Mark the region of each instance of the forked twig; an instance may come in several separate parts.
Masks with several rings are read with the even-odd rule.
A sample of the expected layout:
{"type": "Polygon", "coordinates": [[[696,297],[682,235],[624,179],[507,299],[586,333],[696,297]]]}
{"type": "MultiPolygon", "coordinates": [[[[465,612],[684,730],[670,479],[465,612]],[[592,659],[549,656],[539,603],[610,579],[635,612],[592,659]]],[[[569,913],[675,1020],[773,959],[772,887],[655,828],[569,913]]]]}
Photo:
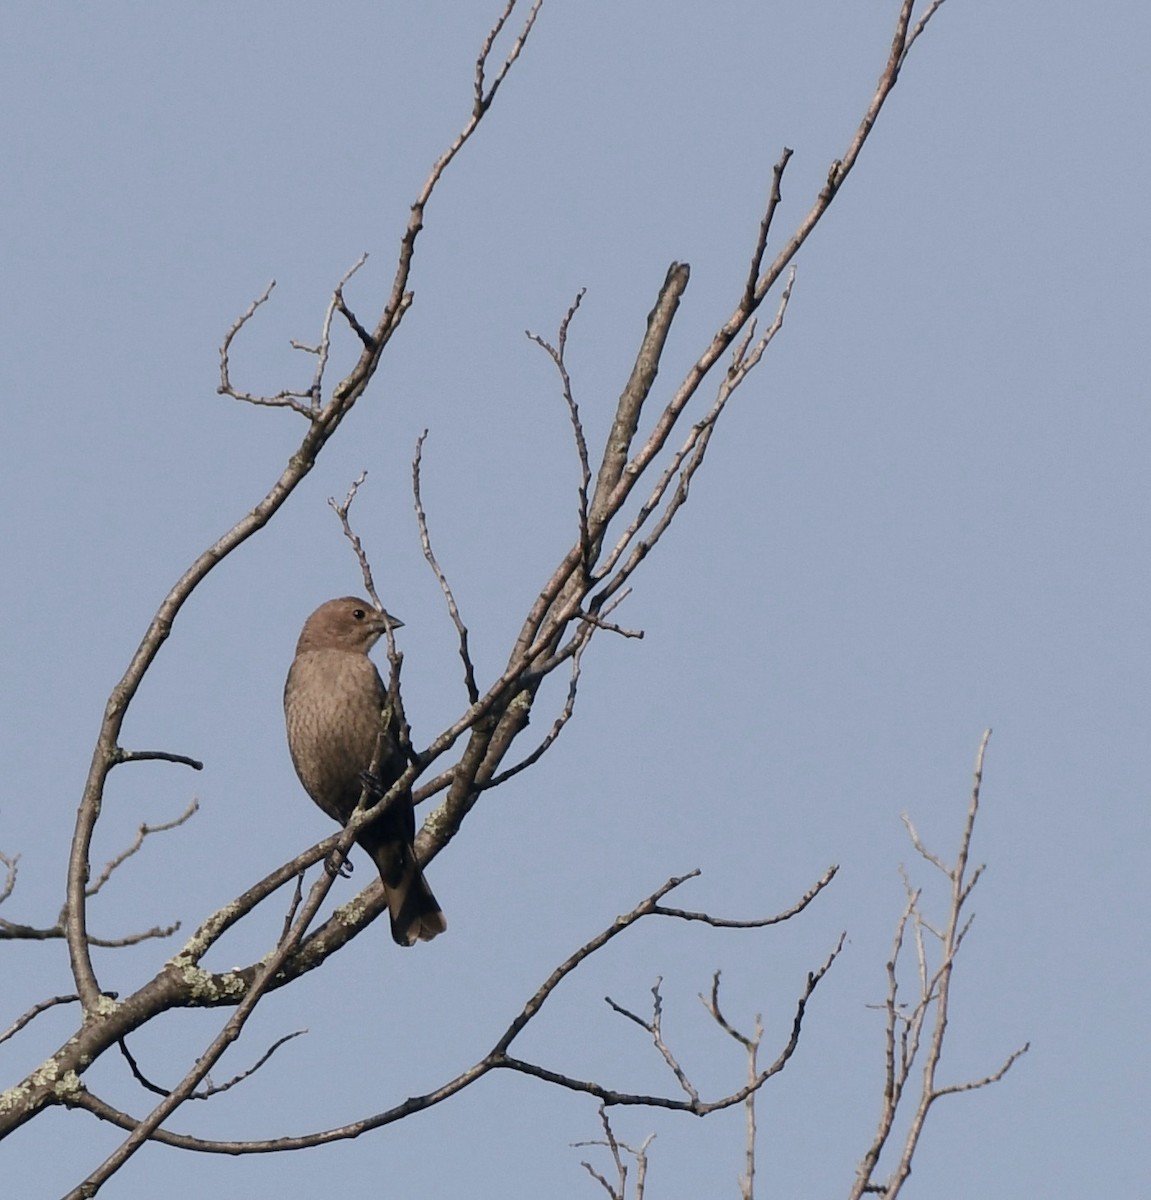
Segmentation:
{"type": "Polygon", "coordinates": [[[997,1069],[975,1080],[942,1085],[936,1082],[948,1025],[952,980],[958,952],[971,922],[962,912],[983,869],[979,867],[968,873],[972,837],[979,808],[985,756],[991,730],[984,732],[978,751],[972,791],[955,864],[951,866],[927,849],[909,819],[903,819],[916,853],[948,880],[949,902],[947,918],[940,930],[933,927],[922,913],[922,893],[904,873],[906,902],[896,927],[892,951],[887,966],[887,995],[881,1007],[885,1014],[884,1101],[875,1134],[858,1167],[851,1194],[852,1200],[876,1192],[891,1200],[898,1196],[911,1171],[912,1162],[931,1108],[941,1097],[979,1089],[1000,1081],[1030,1046],[1026,1044],[1012,1052],[997,1069]],[[876,1179],[881,1156],[890,1142],[916,1066],[920,1071],[920,1083],[898,1158],[884,1179],[876,1179]],[[904,1002],[900,994],[900,963],[910,934],[915,949],[917,993],[904,1002]],[[929,941],[937,946],[934,956],[928,950],[929,941]]]}
{"type": "Polygon", "coordinates": [[[439,583],[449,615],[457,631],[459,651],[464,670],[464,682],[469,704],[474,705],[479,699],[479,690],[476,680],[474,664],[470,654],[468,629],[462,618],[450,584],[432,548],[428,523],[421,492],[421,471],[423,446],[428,436],[426,428],[417,440],[412,466],[412,488],[420,540],[424,556],[439,583]]]}
{"type": "Polygon", "coordinates": [[[124,850],[107,862],[97,879],[87,887],[86,894],[90,897],[96,895],[109,880],[116,869],[143,847],[146,838],[154,834],[169,831],[183,825],[195,815],[199,808],[199,802],[194,798],[182,814],[170,821],[153,825],[142,822],[133,841],[124,850]]]}
{"type": "MultiPolygon", "coordinates": [[[[242,1154],[292,1150],[357,1137],[439,1104],[496,1070],[510,1070],[549,1082],[575,1092],[595,1096],[603,1105],[654,1107],[705,1115],[739,1104],[787,1065],[798,1044],[807,1003],[842,948],[842,940],[818,969],[810,973],[797,1002],[790,1035],[774,1063],[734,1092],[710,1102],[692,1094],[690,1089],[684,1097],[639,1094],[615,1090],[593,1081],[579,1079],[510,1055],[510,1046],[542,1009],[563,981],[595,952],[650,915],[662,915],[660,901],[673,890],[700,873],[696,871],[666,881],[628,913],[621,916],[569,956],[536,990],[486,1055],[458,1076],[437,1088],[374,1115],[346,1125],[309,1134],[260,1141],[229,1141],[195,1138],[153,1126],[146,1132],[149,1139],[191,1150],[215,1153],[242,1154]]],[[[80,1091],[66,1101],[126,1129],[138,1129],[139,1121],[88,1092],[80,1091]]]]}

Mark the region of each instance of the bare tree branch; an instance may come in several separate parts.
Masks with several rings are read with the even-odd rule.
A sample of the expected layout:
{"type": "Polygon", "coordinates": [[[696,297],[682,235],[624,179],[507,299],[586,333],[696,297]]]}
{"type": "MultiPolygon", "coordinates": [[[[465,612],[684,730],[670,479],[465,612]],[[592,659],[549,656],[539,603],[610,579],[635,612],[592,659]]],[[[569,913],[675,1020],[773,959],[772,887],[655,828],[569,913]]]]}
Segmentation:
{"type": "MultiPolygon", "coordinates": [[[[253,1075],[268,1062],[275,1052],[289,1041],[306,1033],[306,1030],[298,1030],[278,1038],[251,1067],[234,1076],[224,1083],[219,1085],[212,1084],[209,1075],[206,1087],[194,1090],[189,1096],[188,1100],[205,1100],[229,1090],[253,1075]]],[[[171,1090],[153,1083],[142,1073],[137,1061],[129,1049],[126,1040],[122,1038],[118,1043],[121,1053],[128,1065],[133,1076],[146,1090],[162,1096],[167,1096],[171,1090]]]]}
{"type": "Polygon", "coordinates": [[[590,557],[591,552],[588,524],[588,495],[591,478],[589,452],[577,402],[574,397],[571,379],[566,365],[565,356],[568,331],[586,293],[585,288],[580,290],[561,322],[557,339],[557,346],[553,346],[537,334],[525,330],[526,336],[546,351],[552,360],[560,376],[563,396],[569,413],[580,467],[580,482],[578,490],[578,511],[580,543],[590,557]]]}
{"type": "Polygon", "coordinates": [[[643,1200],[645,1190],[648,1161],[647,1151],[655,1137],[654,1133],[648,1135],[638,1148],[616,1139],[605,1105],[600,1104],[598,1111],[605,1135],[605,1140],[583,1141],[572,1143],[572,1147],[602,1146],[607,1148],[611,1154],[616,1168],[618,1187],[614,1186],[586,1161],[580,1163],[614,1200],[625,1200],[628,1172],[628,1167],[622,1158],[621,1150],[631,1155],[636,1161],[636,1175],[634,1200],[643,1200]]]}
{"type": "Polygon", "coordinates": [[[132,843],[107,863],[94,883],[90,884],[85,893],[90,897],[96,895],[111,877],[115,870],[142,848],[147,837],[157,833],[169,831],[185,824],[199,809],[199,802],[194,798],[181,815],[168,822],[152,825],[142,822],[132,843]]]}
{"type": "Polygon", "coordinates": [[[574,712],[580,676],[582,655],[590,641],[590,638],[581,644],[572,656],[569,683],[565,704],[548,732],[539,744],[523,759],[511,767],[495,775],[485,786],[489,789],[500,786],[516,775],[534,765],[558,739],[574,712]]]}
{"type": "MultiPolygon", "coordinates": [[[[834,866],[793,907],[775,917],[735,920],[668,907],[660,902],[689,876],[670,880],[565,960],[535,992],[489,1052],[453,1080],[362,1121],[300,1137],[257,1142],[212,1142],[169,1133],[162,1126],[185,1101],[229,1088],[265,1064],[279,1042],[251,1068],[220,1087],[210,1085],[209,1071],[241,1033],[262,996],[317,967],[381,913],[386,904],[379,879],[322,924],[316,916],[357,833],[409,787],[417,801],[445,793],[418,836],[417,854],[426,863],[454,838],[478,797],[538,761],[572,719],[585,650],[597,630],[642,637],[605,619],[627,592],[628,581],[679,514],[724,408],[781,328],[794,281],[794,259],[853,167],[911,48],[943,0],[935,0],[912,29],[915,0],[902,0],[888,62],[843,158],[835,161],[807,214],[765,268],[791,150],[779,157],[735,306],[667,398],[653,400],[663,352],[691,271],[673,262],[654,303],[592,482],[591,457],[565,356],[569,331],[584,294],[582,290],[562,320],[555,346],[531,334],[557,367],[579,459],[578,535],[535,597],[500,675],[483,687],[477,678],[466,625],[434,554],[420,492],[421,436],[412,469],[420,539],[457,629],[467,695],[466,711],[421,749],[413,748],[399,688],[403,658],[388,627],[388,712],[398,719],[408,768],[384,797],[365,794],[345,828],[276,869],[206,919],[154,977],[125,999],[100,987],[91,947],[128,944],[174,931],[157,929],[109,942],[90,935],[88,901],[152,832],[175,826],[142,825],[135,844],[109,863],[91,884],[93,838],[112,769],[122,763],[160,759],[200,769],[200,761],[164,751],[126,751],[119,742],[127,712],[188,597],[212,569],[267,524],[307,474],[369,384],[413,301],[412,269],[429,202],[446,171],[477,129],[534,28],[543,0],[534,0],[514,37],[509,26],[518,0],[507,0],[476,58],[471,111],[417,193],[399,241],[394,278],[372,321],[363,324],[345,300],[345,287],[367,259],[362,255],[331,292],[314,346],[293,339],[290,345],[316,358],[309,386],[259,396],[233,384],[231,360],[236,340],[270,298],[274,282],[232,324],[221,343],[219,393],[249,404],[290,409],[306,418],[306,430],[277,478],[255,506],[192,562],[168,592],[107,702],[76,819],[68,863],[66,904],[56,928],[42,930],[0,921],[0,937],[65,938],[82,1014],[76,1033],[8,1095],[16,1098],[0,1112],[0,1137],[54,1103],[83,1108],[129,1132],[124,1142],[69,1195],[91,1197],[148,1140],[221,1153],[268,1153],[354,1137],[440,1103],[494,1070],[512,1070],[614,1105],[646,1105],[703,1115],[743,1102],[754,1141],[754,1096],[787,1063],[798,1043],[807,1002],[841,950],[842,939],[799,994],[790,1034],[773,1064],[760,1070],[755,1057],[762,1034],[738,1035],[718,1010],[718,974],[713,984],[712,1015],[750,1054],[746,1085],[717,1100],[703,1100],[662,1036],[659,984],[650,1021],[615,1007],[649,1032],[683,1095],[649,1096],[613,1088],[511,1056],[514,1041],[568,974],[613,938],[646,916],[665,916],[725,928],[757,929],[797,916],[834,877],[834,866]],[[130,1034],[173,1007],[231,1007],[229,1019],[176,1086],[167,1091],[152,1112],[137,1120],[89,1092],[81,1081],[87,1066],[130,1034]],[[279,889],[295,882],[280,936],[268,957],[232,971],[211,973],[200,966],[205,954],[231,928],[279,889]],[[514,766],[504,767],[547,675],[571,664],[566,703],[541,742],[514,766]],[[359,342],[347,373],[332,383],[332,327],[338,313],[359,342]],[[731,351],[710,407],[684,432],[688,406],[731,351]],[[786,274],[773,322],[757,336],[757,309],[786,274]],[[305,894],[303,872],[322,859],[328,860],[305,894]],[[512,41],[501,61],[494,48],[512,41]]],[[[899,928],[889,982],[889,1079],[893,1096],[927,1036],[929,1062],[935,1064],[945,1025],[952,963],[970,924],[958,915],[980,875],[966,866],[974,804],[959,864],[952,869],[922,851],[953,883],[952,919],[936,935],[912,894],[899,928]],[[899,954],[909,934],[917,950],[923,1011],[933,1006],[935,1026],[896,1008],[899,954]],[[931,938],[943,942],[941,964],[929,965],[931,938]]],[[[366,552],[348,517],[363,474],[335,510],[360,564],[368,594],[380,608],[366,552]]],[[[1015,1052],[996,1073],[969,1084],[925,1085],[915,1139],[932,1099],[1000,1079],[1022,1051],[1015,1052]]],[[[635,1156],[641,1195],[649,1137],[638,1152],[616,1140],[604,1113],[603,1124],[624,1187],[622,1149],[635,1156]]],[[[71,998],[57,997],[30,1010],[1,1039],[11,1037],[44,1010],[71,998]]],[[[15,885],[15,859],[0,857],[7,871],[1,902],[15,885]]],[[[744,1195],[751,1196],[755,1159],[749,1142],[744,1195]]]]}
{"type": "Polygon", "coordinates": [[[340,521],[343,532],[351,545],[359,566],[367,595],[378,608],[386,612],[376,590],[371,568],[361,540],[351,527],[349,514],[351,506],[360,488],[367,478],[367,471],[361,471],[360,475],[352,482],[342,504],[329,497],[328,502],[340,521]]]}
{"type": "MultiPolygon", "coordinates": [[[[147,1124],[116,1109],[78,1085],[60,1099],[63,1103],[84,1109],[133,1133],[129,1141],[144,1138],[191,1150],[233,1154],[269,1153],[303,1148],[353,1138],[395,1122],[447,1100],[494,1070],[512,1070],[574,1091],[595,1096],[605,1105],[657,1107],[703,1115],[737,1105],[784,1068],[797,1046],[808,1001],[841,950],[843,939],[817,971],[810,973],[799,997],[789,1037],[774,1063],[734,1093],[709,1102],[689,1093],[687,1099],[633,1093],[609,1088],[594,1081],[582,1080],[509,1055],[508,1050],[520,1033],[539,1013],[563,980],[596,951],[647,916],[660,914],[658,900],[700,872],[694,871],[668,881],[578,949],[545,980],[485,1056],[449,1082],[377,1114],[342,1126],[304,1135],[256,1141],[224,1141],[195,1138],[161,1129],[158,1122],[148,1118],[147,1124]]],[[[208,1072],[201,1059],[179,1087],[185,1087],[192,1075],[204,1076],[208,1072]]],[[[177,1093],[173,1090],[165,1104],[177,1093]]]]}
{"type": "Polygon", "coordinates": [[[774,916],[744,921],[715,917],[707,913],[676,909],[658,905],[655,911],[663,915],[691,921],[700,921],[715,927],[730,928],[759,928],[787,921],[805,909],[823,889],[829,885],[839,870],[838,865],[832,865],[825,872],[823,876],[790,908],[774,916]]]}
{"type": "MultiPolygon", "coordinates": [[[[719,1003],[720,973],[717,969],[713,977],[711,992],[709,997],[700,996],[701,1001],[720,1027],[745,1049],[747,1056],[747,1076],[749,1084],[758,1077],[758,1053],[764,1034],[764,1029],[761,1014],[756,1014],[753,1035],[745,1035],[733,1027],[721,1011],[719,1003]]],[[[756,1111],[755,1106],[757,1091],[751,1091],[745,1101],[745,1169],[740,1178],[741,1200],[753,1200],[756,1163],[756,1111]]]]}
{"type": "Polygon", "coordinates": [[[699,1102],[699,1092],[687,1077],[662,1035],[662,997],[661,992],[662,976],[656,980],[651,990],[653,998],[652,1017],[650,1021],[646,1021],[619,1005],[609,997],[605,997],[605,1002],[617,1013],[631,1020],[642,1028],[651,1036],[654,1046],[661,1055],[682,1089],[689,1097],[694,1104],[699,1102]]]}
{"type": "Polygon", "coordinates": [[[874,1137],[858,1167],[851,1198],[877,1193],[894,1200],[910,1175],[912,1163],[931,1107],[943,1096],[975,1090],[999,1081],[1028,1048],[1027,1044],[1011,1053],[997,1070],[973,1081],[940,1086],[936,1081],[950,1014],[951,984],[958,951],[970,923],[962,911],[983,868],[968,872],[971,843],[980,801],[985,756],[991,730],[982,736],[977,757],[973,787],[955,865],[950,866],[926,848],[911,822],[903,818],[914,848],[921,858],[945,876],[948,882],[949,900],[947,918],[941,930],[933,929],[921,910],[922,893],[903,875],[907,899],[896,928],[892,952],[887,967],[887,996],[882,1006],[885,1013],[885,1058],[883,1106],[874,1137]],[[883,1152],[892,1138],[897,1116],[902,1112],[913,1070],[919,1065],[922,1051],[921,1080],[897,1162],[883,1180],[875,1178],[883,1152]],[[915,950],[918,993],[909,1003],[900,1001],[900,959],[910,932],[915,950]],[[928,950],[928,937],[939,946],[934,956],[928,950]]]}
{"type": "MultiPolygon", "coordinates": [[[[262,962],[251,984],[241,997],[228,1021],[184,1077],[147,1116],[135,1124],[128,1136],[82,1183],[68,1193],[67,1200],[84,1200],[92,1195],[133,1156],[160,1126],[165,1119],[190,1097],[228,1047],[237,1040],[245,1024],[284,963],[299,943],[331,887],[335,877],[334,871],[320,872],[291,930],[262,962]]],[[[369,800],[369,787],[365,784],[357,812],[341,834],[333,851],[337,864],[342,861],[357,832],[366,822],[365,806],[369,800]]],[[[370,770],[371,775],[378,775],[385,745],[385,732],[381,728],[370,770]]]]}
{"type": "MultiPolygon", "coordinates": [[[[64,940],[67,936],[67,928],[61,923],[45,927],[36,927],[0,919],[0,940],[18,940],[37,941],[64,940]]],[[[103,948],[120,948],[136,945],[148,940],[168,938],[180,929],[180,921],[167,926],[155,926],[148,929],[114,938],[108,938],[95,935],[88,935],[88,945],[103,948]]]]}
{"type": "Polygon", "coordinates": [[[312,393],[283,390],[271,396],[259,396],[236,388],[231,381],[231,367],[230,356],[232,344],[237,336],[254,316],[258,309],[268,302],[277,281],[272,280],[261,295],[256,298],[233,324],[225,335],[220,352],[220,382],[217,388],[218,393],[253,405],[271,407],[286,407],[310,418],[314,408],[312,393]]]}
{"type": "MultiPolygon", "coordinates": [[[[447,150],[438,158],[412,206],[400,245],[393,285],[375,327],[352,369],[332,389],[326,403],[313,389],[306,404],[301,396],[285,392],[278,398],[309,419],[309,428],[276,482],[258,504],[191,564],[164,599],[124,674],[108,700],[76,820],[68,868],[66,932],[73,975],[86,1015],[102,1005],[101,991],[89,950],[85,888],[88,880],[90,847],[108,775],[123,753],[117,742],[123,721],[144,676],[170,632],[179,610],[200,581],[221,561],[265,525],[314,466],[316,458],[370,383],[383,353],[413,301],[408,287],[418,235],[423,227],[426,208],[445,171],[475,131],[531,32],[541,1],[537,0],[490,87],[483,91],[484,68],[494,42],[516,5],[510,0],[503,15],[484,44],[477,62],[477,98],[471,114],[447,150]]],[[[270,294],[271,286],[229,330],[222,352],[221,389],[232,395],[226,362],[235,337],[270,294]]],[[[330,331],[330,313],[341,304],[346,274],[334,293],[320,341],[321,351],[330,331]]],[[[34,1089],[33,1107],[51,1101],[51,1089],[34,1089]]],[[[322,380],[326,358],[319,352],[316,380],[322,380]]],[[[27,1119],[23,1108],[16,1119],[27,1119]]]]}
{"type": "Polygon", "coordinates": [[[429,529],[421,492],[421,470],[423,446],[428,436],[426,428],[417,440],[412,466],[412,485],[414,504],[422,551],[441,588],[450,617],[457,631],[460,657],[463,664],[465,689],[470,705],[475,705],[479,699],[479,690],[476,682],[475,667],[470,655],[468,629],[462,619],[453,592],[432,548],[429,529]]]}
{"type": "Polygon", "coordinates": [[[164,761],[187,766],[197,771],[202,770],[204,765],[202,761],[184,755],[163,751],[132,751],[121,748],[117,755],[117,763],[148,761],[164,761]]]}
{"type": "Polygon", "coordinates": [[[0,1044],[10,1039],[39,1015],[48,1010],[59,1005],[78,1002],[79,998],[77,994],[70,994],[51,997],[37,1003],[19,1017],[16,1021],[0,1034],[0,1044]]]}
{"type": "Polygon", "coordinates": [[[18,872],[19,855],[9,855],[0,851],[0,863],[4,868],[5,875],[4,882],[0,889],[0,904],[7,900],[14,891],[18,872]]]}

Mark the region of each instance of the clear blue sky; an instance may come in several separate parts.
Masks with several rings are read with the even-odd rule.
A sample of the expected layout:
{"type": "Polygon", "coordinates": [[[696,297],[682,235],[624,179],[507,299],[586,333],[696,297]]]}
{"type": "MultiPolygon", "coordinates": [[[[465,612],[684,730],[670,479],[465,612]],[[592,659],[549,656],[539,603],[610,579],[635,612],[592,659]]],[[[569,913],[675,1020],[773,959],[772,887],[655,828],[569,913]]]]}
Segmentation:
{"type": "MultiPolygon", "coordinates": [[[[812,1003],[800,1053],[760,1104],[762,1196],[843,1196],[879,1109],[883,965],[902,898],[898,864],[914,864],[898,815],[909,811],[934,850],[949,856],[958,838],[980,732],[994,726],[974,857],[989,864],[961,967],[945,1079],[981,1076],[1027,1039],[1033,1050],[997,1088],[946,1103],[927,1132],[908,1194],[941,1200],[1146,1195],[1149,796],[1151,416],[1147,368],[1148,10],[1143,3],[1018,5],[950,0],[917,47],[859,167],[803,254],[786,328],[721,425],[684,517],[642,572],[619,620],[647,631],[642,643],[601,637],[588,655],[578,717],[543,764],[482,803],[430,875],[452,926],[436,944],[403,954],[373,928],[323,971],[268,1001],[217,1077],[239,1070],[281,1033],[308,1028],[245,1087],[180,1113],[172,1127],[224,1138],[306,1132],[363,1116],[443,1081],[483,1052],[556,962],[671,874],[703,868],[683,903],[741,917],[783,909],[833,861],[842,875],[802,921],[742,936],[662,925],[636,931],[571,981],[522,1048],[526,1056],[636,1090],[672,1087],[642,1035],[605,1009],[604,993],[636,1009],[662,974],[668,1035],[710,1094],[739,1082],[743,1064],[694,999],[721,965],[732,1020],[764,1012],[769,1046],[782,1042],[801,981],[846,928],[847,951],[812,1003]]],[[[425,742],[463,708],[453,634],[420,553],[407,488],[413,442],[426,426],[425,493],[436,541],[489,676],[574,527],[575,455],[550,365],[522,331],[551,335],[578,288],[588,288],[568,354],[590,434],[602,435],[669,261],[694,268],[659,383],[670,385],[733,305],[778,152],[794,147],[778,229],[797,219],[850,137],[882,66],[897,4],[549,0],[527,53],[430,208],[413,283],[417,300],[366,399],[273,526],[212,575],[185,609],[133,709],[124,740],[204,758],[201,776],[153,763],[115,774],[96,851],[99,861],[198,795],[201,813],[127,866],[93,910],[97,933],[199,918],[330,829],[298,787],[284,745],[279,694],[301,621],[319,601],[357,589],[357,570],[325,501],[368,468],[357,516],[387,605],[403,617],[408,715],[425,742]]],[[[272,392],[311,371],[288,339],[313,340],[331,287],[363,250],[372,255],[348,293],[361,316],[379,310],[409,202],[468,112],[473,60],[496,3],[141,5],[10,5],[0,57],[0,324],[3,721],[0,849],[23,856],[7,919],[47,925],[58,913],[72,821],[104,702],[159,601],[190,560],[257,502],[293,448],[303,421],[216,397],[218,345],[229,325],[274,276],[278,291],[233,355],[242,383],[272,392]]],[[[499,1078],[394,1129],[317,1152],[236,1160],[147,1149],[103,1193],[109,1196],[596,1196],[569,1143],[598,1135],[594,1104],[524,1079],[499,1078]]],[[[737,1111],[704,1121],[627,1111],[616,1132],[634,1143],[655,1130],[648,1198],[737,1195],[743,1120],[737,1111]]],[[[12,1138],[2,1158],[7,1194],[37,1200],[67,1191],[118,1141],[87,1115],[53,1112],[12,1138]]],[[[71,990],[62,943],[3,944],[0,1029],[37,998],[71,990]]],[[[194,1012],[135,1040],[148,1071],[174,1083],[225,1016],[194,1012]]],[[[0,1050],[5,1086],[41,1060],[71,1028],[61,1009],[0,1050]]],[[[131,990],[176,946],[100,954],[107,986],[131,990]]],[[[91,1083],[136,1112],[148,1107],[110,1055],[91,1083]]],[[[221,968],[264,953],[274,920],[222,949],[221,968]]]]}

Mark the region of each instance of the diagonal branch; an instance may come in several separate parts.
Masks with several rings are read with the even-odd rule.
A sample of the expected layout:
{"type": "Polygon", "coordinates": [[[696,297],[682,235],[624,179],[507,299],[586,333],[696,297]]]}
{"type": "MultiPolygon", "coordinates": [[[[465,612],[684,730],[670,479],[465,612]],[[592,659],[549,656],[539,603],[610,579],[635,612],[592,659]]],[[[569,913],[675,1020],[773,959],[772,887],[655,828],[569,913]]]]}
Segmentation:
{"type": "MultiPolygon", "coordinates": [[[[86,1013],[100,1006],[101,991],[89,949],[85,890],[89,874],[90,848],[108,776],[122,752],[118,744],[123,721],[145,675],[171,631],[182,605],[211,570],[268,523],[312,468],[321,450],[365,391],[386,348],[414,299],[408,288],[418,236],[423,227],[426,208],[446,170],[477,129],[532,30],[542,0],[537,0],[487,92],[482,89],[483,69],[496,38],[515,7],[516,0],[509,0],[502,17],[483,45],[477,64],[478,100],[457,137],[438,158],[412,206],[400,245],[392,288],[369,339],[353,367],[333,388],[326,403],[313,394],[305,404],[290,405],[309,417],[309,428],[274,484],[253,509],[196,558],[170,590],[151,621],[124,674],[108,698],[77,815],[67,873],[67,938],[72,972],[86,1013]]],[[[270,287],[225,338],[225,354],[244,323],[268,297],[270,287]]],[[[347,275],[334,292],[334,302],[338,305],[347,275]]]]}
{"type": "Polygon", "coordinates": [[[354,1138],[444,1102],[495,1070],[510,1070],[598,1098],[604,1105],[649,1106],[706,1115],[744,1102],[749,1095],[782,1070],[798,1045],[806,1004],[838,955],[843,940],[817,970],[810,973],[798,1000],[790,1034],[775,1062],[733,1093],[710,1102],[689,1094],[686,1099],[620,1091],[590,1080],[582,1080],[512,1056],[508,1051],[515,1040],[538,1014],[561,983],[591,955],[647,916],[660,914],[659,900],[700,872],[696,871],[669,879],[626,914],[619,917],[560,964],[537,989],[485,1056],[447,1083],[372,1116],[338,1127],[299,1136],[256,1141],[225,1141],[201,1139],[161,1129],[150,1117],[146,1123],[116,1109],[81,1086],[71,1090],[62,1102],[87,1110],[102,1119],[132,1131],[132,1140],[140,1137],[191,1150],[214,1153],[251,1154],[294,1150],[354,1138]]]}

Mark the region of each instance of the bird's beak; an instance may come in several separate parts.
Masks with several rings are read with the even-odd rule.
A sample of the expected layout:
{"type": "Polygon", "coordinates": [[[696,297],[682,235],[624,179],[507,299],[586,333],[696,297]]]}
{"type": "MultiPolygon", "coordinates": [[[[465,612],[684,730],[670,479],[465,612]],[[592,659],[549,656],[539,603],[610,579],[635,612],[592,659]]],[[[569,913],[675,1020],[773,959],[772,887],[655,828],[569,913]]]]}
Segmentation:
{"type": "Polygon", "coordinates": [[[404,622],[397,617],[392,615],[385,610],[381,610],[380,614],[385,634],[389,628],[393,630],[404,627],[404,622]]]}

